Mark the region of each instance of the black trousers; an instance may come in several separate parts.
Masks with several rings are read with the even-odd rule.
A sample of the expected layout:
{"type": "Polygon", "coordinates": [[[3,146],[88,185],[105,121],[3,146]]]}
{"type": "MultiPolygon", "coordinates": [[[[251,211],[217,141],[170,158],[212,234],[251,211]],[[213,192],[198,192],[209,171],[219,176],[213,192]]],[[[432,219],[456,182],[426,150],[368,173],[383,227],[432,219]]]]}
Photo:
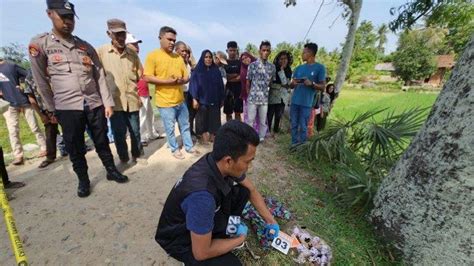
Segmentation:
{"type": "Polygon", "coordinates": [[[57,149],[57,135],[59,134],[58,125],[59,124],[48,123],[44,125],[45,129],[46,145],[47,156],[46,156],[48,161],[53,161],[56,159],[57,149]]]}
{"type": "Polygon", "coordinates": [[[324,117],[321,117],[321,114],[316,115],[316,128],[318,132],[322,131],[325,127],[327,119],[327,117],[329,113],[324,113],[324,117]]]}
{"type": "MultiPolygon", "coordinates": [[[[248,189],[240,185],[232,186],[231,196],[229,194],[230,200],[224,200],[219,211],[215,213],[213,234],[212,239],[221,239],[229,237],[226,232],[229,216],[232,215],[240,216],[242,213],[245,206],[248,201],[250,194],[248,189]]],[[[235,255],[230,252],[217,257],[202,261],[198,261],[193,257],[191,246],[188,252],[177,254],[169,254],[174,258],[182,262],[186,265],[213,266],[213,265],[238,266],[243,265],[235,255]]]]}
{"type": "Polygon", "coordinates": [[[269,132],[270,130],[271,132],[273,116],[275,118],[273,132],[277,134],[280,130],[280,122],[284,112],[285,106],[283,102],[279,104],[269,104],[268,106],[267,119],[269,132]]]}
{"type": "Polygon", "coordinates": [[[88,176],[87,172],[88,168],[86,158],[85,160],[86,149],[84,136],[86,125],[90,130],[92,134],[92,139],[94,143],[96,151],[105,168],[115,168],[113,157],[109,145],[109,141],[107,135],[108,128],[103,106],[101,106],[91,110],[86,106],[83,111],[73,110],[56,110],[56,116],[63,130],[63,137],[67,151],[73,166],[73,170],[77,175],[80,181],[88,181],[88,176]]]}
{"type": "Polygon", "coordinates": [[[195,127],[197,136],[207,132],[211,134],[216,134],[218,129],[221,127],[220,106],[214,106],[200,105],[197,113],[195,119],[196,123],[195,127]]]}
{"type": "Polygon", "coordinates": [[[184,92],[184,98],[186,103],[187,109],[188,107],[189,119],[190,129],[191,135],[196,135],[196,127],[194,122],[198,111],[194,109],[192,105],[193,101],[192,95],[188,92],[184,92]]]}
{"type": "Polygon", "coordinates": [[[6,184],[10,183],[8,175],[6,168],[4,159],[3,154],[3,150],[1,146],[0,147],[0,174],[2,179],[3,185],[8,185],[6,184]]]}

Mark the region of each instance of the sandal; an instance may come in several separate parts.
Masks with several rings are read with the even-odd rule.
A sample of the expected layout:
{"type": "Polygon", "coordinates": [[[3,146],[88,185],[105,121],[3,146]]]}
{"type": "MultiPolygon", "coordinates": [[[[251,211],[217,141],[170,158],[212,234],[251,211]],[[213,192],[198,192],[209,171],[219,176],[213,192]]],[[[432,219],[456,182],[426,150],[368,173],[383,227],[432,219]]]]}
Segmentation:
{"type": "Polygon", "coordinates": [[[174,153],[173,151],[173,156],[177,159],[181,160],[185,159],[184,155],[178,150],[177,149],[174,153]]]}

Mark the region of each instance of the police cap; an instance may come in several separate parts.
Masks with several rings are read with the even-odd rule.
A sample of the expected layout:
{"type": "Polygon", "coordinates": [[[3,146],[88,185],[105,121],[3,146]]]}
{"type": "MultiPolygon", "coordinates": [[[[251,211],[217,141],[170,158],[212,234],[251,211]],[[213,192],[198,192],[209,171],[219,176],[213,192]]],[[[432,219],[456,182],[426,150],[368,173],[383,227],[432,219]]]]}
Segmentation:
{"type": "Polygon", "coordinates": [[[54,10],[60,15],[70,15],[68,14],[76,15],[74,7],[74,4],[73,4],[67,0],[47,0],[47,8],[53,10],[54,10]]]}

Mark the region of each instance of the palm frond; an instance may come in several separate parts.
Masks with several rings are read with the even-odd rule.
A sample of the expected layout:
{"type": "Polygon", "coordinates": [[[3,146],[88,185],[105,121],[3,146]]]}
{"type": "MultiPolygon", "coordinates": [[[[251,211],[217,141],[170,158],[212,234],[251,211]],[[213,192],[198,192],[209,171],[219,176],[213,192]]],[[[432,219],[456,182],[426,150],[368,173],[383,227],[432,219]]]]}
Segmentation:
{"type": "Polygon", "coordinates": [[[424,113],[426,109],[415,108],[413,109],[406,110],[399,114],[395,114],[393,111],[388,113],[383,120],[379,122],[375,121],[369,122],[364,128],[359,137],[363,139],[361,142],[365,147],[362,153],[365,153],[369,164],[373,164],[377,158],[381,158],[387,161],[387,162],[396,160],[406,147],[409,141],[417,132],[423,123],[425,118],[424,113]]]}

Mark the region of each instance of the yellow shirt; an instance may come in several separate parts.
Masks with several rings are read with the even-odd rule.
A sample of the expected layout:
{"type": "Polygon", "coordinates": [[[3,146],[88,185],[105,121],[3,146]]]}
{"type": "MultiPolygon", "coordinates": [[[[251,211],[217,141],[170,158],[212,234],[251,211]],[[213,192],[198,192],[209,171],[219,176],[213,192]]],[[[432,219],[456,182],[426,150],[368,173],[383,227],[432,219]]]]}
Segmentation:
{"type": "MultiPolygon", "coordinates": [[[[182,57],[174,53],[169,54],[160,48],[149,53],[146,59],[144,69],[144,76],[153,76],[159,79],[184,78],[188,77],[188,73],[182,57]]],[[[155,96],[157,107],[172,107],[181,104],[184,100],[183,89],[183,85],[156,85],[155,96]]]]}
{"type": "Polygon", "coordinates": [[[142,68],[139,57],[134,51],[127,47],[125,49],[122,54],[119,54],[117,50],[109,43],[98,48],[97,52],[106,74],[106,79],[107,85],[113,97],[115,103],[114,110],[119,111],[135,112],[140,110],[140,99],[138,95],[137,83],[141,75],[141,68],[142,68]]]}

